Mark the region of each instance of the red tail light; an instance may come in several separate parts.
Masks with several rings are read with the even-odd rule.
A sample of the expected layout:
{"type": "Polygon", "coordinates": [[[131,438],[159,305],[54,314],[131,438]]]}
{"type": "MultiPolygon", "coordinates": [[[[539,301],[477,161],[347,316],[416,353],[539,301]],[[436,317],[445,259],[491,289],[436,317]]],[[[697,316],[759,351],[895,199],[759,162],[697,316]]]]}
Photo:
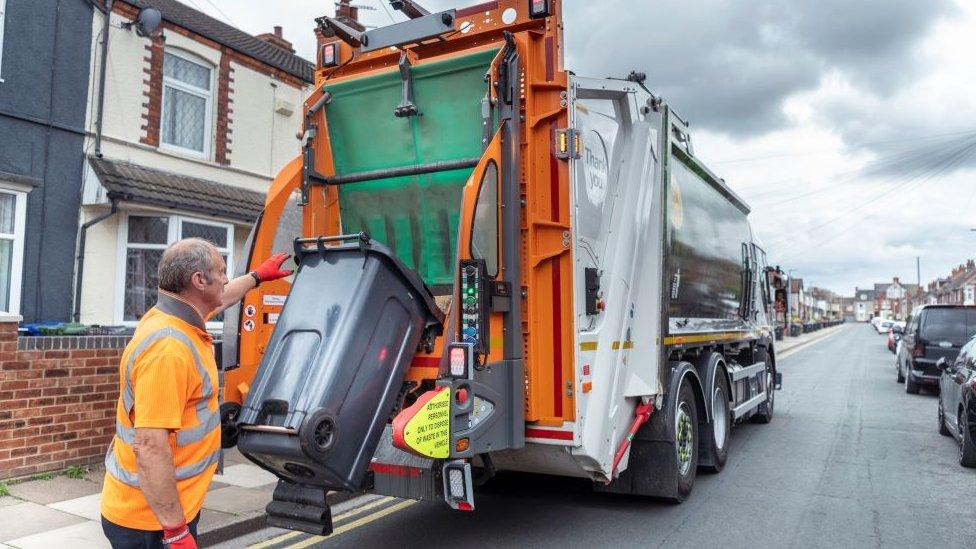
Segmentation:
{"type": "Polygon", "coordinates": [[[916,358],[924,357],[925,353],[925,347],[923,342],[920,339],[915,345],[912,352],[912,356],[916,358]]]}

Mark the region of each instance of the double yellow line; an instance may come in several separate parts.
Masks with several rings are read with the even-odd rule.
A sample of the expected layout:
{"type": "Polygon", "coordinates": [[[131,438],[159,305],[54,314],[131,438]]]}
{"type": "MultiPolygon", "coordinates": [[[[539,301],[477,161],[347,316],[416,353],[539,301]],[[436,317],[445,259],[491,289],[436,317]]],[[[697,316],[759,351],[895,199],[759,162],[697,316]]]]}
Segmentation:
{"type": "MultiPolygon", "coordinates": [[[[333,523],[338,523],[371,510],[382,507],[381,509],[346,523],[334,529],[330,536],[323,536],[315,535],[299,540],[292,544],[285,546],[289,549],[298,549],[308,547],[325,540],[353,530],[400,511],[419,502],[415,500],[404,500],[387,507],[383,507],[397,498],[387,496],[369,502],[359,507],[352,509],[333,518],[333,523]]],[[[303,535],[303,532],[293,531],[251,546],[251,549],[263,549],[276,546],[303,535]]]]}

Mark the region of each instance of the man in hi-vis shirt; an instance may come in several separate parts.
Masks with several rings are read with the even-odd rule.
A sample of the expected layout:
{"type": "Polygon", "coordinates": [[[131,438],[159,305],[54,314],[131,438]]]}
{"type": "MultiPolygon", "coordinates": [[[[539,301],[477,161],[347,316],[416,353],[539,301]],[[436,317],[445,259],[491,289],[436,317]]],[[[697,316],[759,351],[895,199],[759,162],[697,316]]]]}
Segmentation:
{"type": "Polygon", "coordinates": [[[211,338],[204,324],[208,318],[241,300],[246,292],[262,282],[278,279],[292,274],[280,268],[288,256],[282,252],[271,257],[255,271],[227,282],[225,263],[217,248],[203,239],[189,238],[175,243],[164,251],[158,269],[159,290],[157,303],[140,320],[122,356],[120,367],[121,392],[117,408],[116,434],[107,454],[101,507],[103,530],[113,548],[196,548],[196,527],[206,494],[219,460],[221,440],[217,368],[211,338]]]}

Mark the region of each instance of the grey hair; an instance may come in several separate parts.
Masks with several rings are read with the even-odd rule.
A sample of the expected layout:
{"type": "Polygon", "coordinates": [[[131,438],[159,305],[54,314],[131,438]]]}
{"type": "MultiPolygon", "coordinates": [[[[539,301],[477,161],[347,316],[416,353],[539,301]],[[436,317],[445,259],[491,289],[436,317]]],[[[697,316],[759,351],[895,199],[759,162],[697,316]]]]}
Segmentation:
{"type": "Polygon", "coordinates": [[[194,273],[201,272],[208,284],[212,282],[210,272],[214,266],[215,247],[209,242],[200,238],[187,238],[171,244],[164,252],[160,260],[158,271],[158,284],[161,289],[175,293],[180,293],[189,287],[194,273]]]}

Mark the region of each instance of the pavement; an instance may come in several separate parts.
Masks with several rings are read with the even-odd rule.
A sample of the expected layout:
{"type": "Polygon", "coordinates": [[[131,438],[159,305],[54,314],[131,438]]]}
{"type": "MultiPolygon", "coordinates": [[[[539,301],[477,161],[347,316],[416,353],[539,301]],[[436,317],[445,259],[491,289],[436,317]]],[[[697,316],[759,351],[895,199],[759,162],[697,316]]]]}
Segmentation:
{"type": "MultiPolygon", "coordinates": [[[[109,546],[101,531],[99,507],[101,486],[104,473],[100,468],[92,468],[84,478],[58,476],[16,483],[8,486],[10,496],[0,498],[0,548],[13,547],[24,549],[70,545],[73,549],[104,548],[109,546]]],[[[201,544],[212,545],[230,540],[228,547],[234,546],[236,539],[257,531],[263,531],[265,536],[285,535],[287,531],[267,528],[264,508],[271,500],[276,481],[274,476],[250,463],[234,449],[225,453],[225,474],[216,476],[206,499],[199,528],[201,544]]],[[[845,328],[838,326],[792,338],[788,337],[776,343],[777,355],[783,357],[845,328]]],[[[361,497],[349,507],[368,505],[379,506],[379,501],[394,506],[412,504],[374,496],[361,497]]],[[[337,502],[352,497],[347,494],[337,494],[329,499],[337,502]]],[[[334,516],[341,514],[343,506],[333,509],[334,516]]]]}
{"type": "Polygon", "coordinates": [[[596,493],[587,480],[507,473],[501,473],[476,494],[474,513],[458,513],[442,503],[415,502],[372,496],[346,502],[335,514],[335,534],[326,538],[268,528],[221,544],[216,547],[298,548],[307,547],[435,547],[704,547],[902,547],[949,548],[974,546],[972,525],[976,523],[976,470],[959,467],[955,440],[937,434],[937,398],[934,394],[910,395],[895,380],[894,359],[883,338],[867,324],[848,324],[777,343],[778,366],[783,375],[783,389],[777,393],[775,417],[769,425],[745,423],[733,429],[728,463],[720,474],[699,474],[690,499],[679,506],[645,498],[596,493]]]}
{"type": "MultiPolygon", "coordinates": [[[[100,494],[104,472],[101,468],[93,468],[82,478],[71,478],[67,476],[47,476],[7,485],[10,496],[0,497],[0,549],[11,547],[22,549],[69,547],[73,549],[106,548],[111,547],[102,532],[100,521],[100,494]]],[[[225,452],[223,474],[215,476],[205,501],[199,526],[201,544],[210,545],[265,527],[264,508],[270,500],[278,478],[249,462],[235,450],[225,452]]]]}

